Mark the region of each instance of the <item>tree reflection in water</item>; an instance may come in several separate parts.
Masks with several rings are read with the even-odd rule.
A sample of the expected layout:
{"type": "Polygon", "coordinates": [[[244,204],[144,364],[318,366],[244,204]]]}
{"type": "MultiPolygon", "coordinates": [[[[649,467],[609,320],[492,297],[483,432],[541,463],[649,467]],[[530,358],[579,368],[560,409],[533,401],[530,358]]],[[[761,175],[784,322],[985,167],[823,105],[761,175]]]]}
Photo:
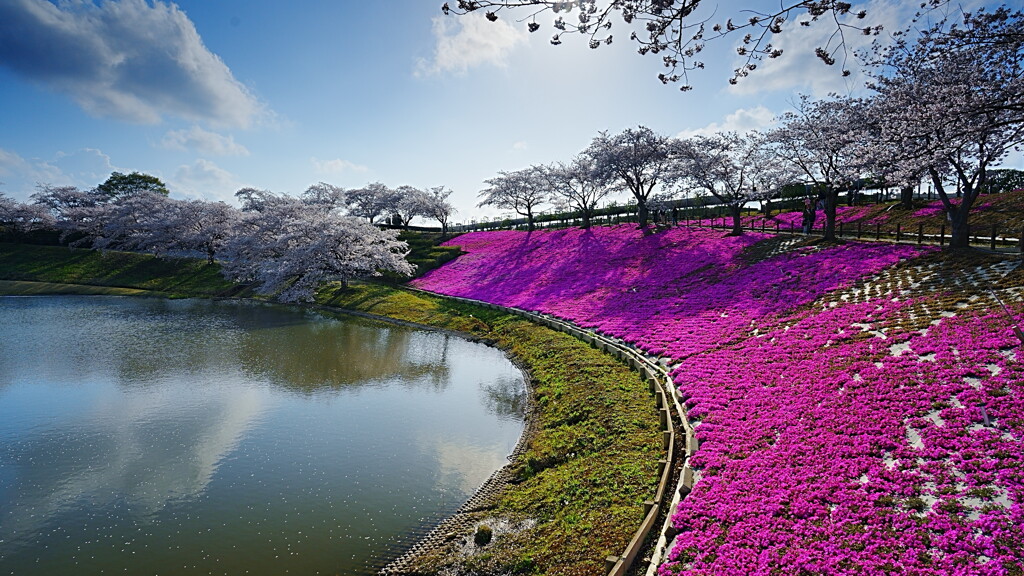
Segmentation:
{"type": "Polygon", "coordinates": [[[485,405],[489,413],[493,414],[501,418],[522,420],[526,417],[527,405],[527,396],[523,379],[514,378],[501,378],[489,383],[481,383],[480,387],[484,395],[485,405]]]}

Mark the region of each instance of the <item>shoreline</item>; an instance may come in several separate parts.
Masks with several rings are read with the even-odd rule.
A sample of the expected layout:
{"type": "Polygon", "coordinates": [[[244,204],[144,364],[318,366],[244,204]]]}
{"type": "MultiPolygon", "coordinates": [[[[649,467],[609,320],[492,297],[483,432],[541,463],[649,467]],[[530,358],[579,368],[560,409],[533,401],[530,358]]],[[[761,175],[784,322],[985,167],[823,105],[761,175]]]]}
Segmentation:
{"type": "Polygon", "coordinates": [[[527,400],[523,429],[511,453],[506,457],[508,463],[494,471],[455,512],[441,520],[424,535],[412,541],[407,550],[389,560],[377,573],[383,576],[396,576],[413,573],[406,570],[428,552],[437,552],[460,535],[468,535],[475,521],[471,514],[483,511],[491,507],[498,496],[513,482],[515,464],[525,453],[529,443],[537,434],[536,407],[533,399],[534,387],[533,380],[528,368],[508,350],[491,340],[475,336],[471,333],[350,309],[318,304],[307,306],[313,309],[352,316],[373,321],[415,329],[443,333],[496,348],[502,351],[506,358],[522,373],[527,400]]]}
{"type": "MultiPolygon", "coordinates": [[[[397,557],[381,557],[381,574],[425,573],[423,566],[437,563],[440,558],[457,563],[467,561],[466,554],[460,555],[455,544],[472,542],[475,527],[485,521],[492,522],[493,518],[488,516],[509,487],[522,482],[522,468],[529,465],[525,455],[542,428],[538,415],[537,405],[538,391],[527,361],[517,356],[510,346],[503,346],[492,332],[494,322],[519,322],[557,334],[558,330],[530,320],[523,320],[510,311],[494,313],[496,318],[488,318],[486,311],[453,312],[449,309],[424,311],[412,301],[411,310],[429,315],[438,324],[429,324],[373,312],[348,308],[332,303],[316,303],[303,306],[328,313],[349,315],[383,323],[450,334],[469,341],[478,342],[500,349],[523,374],[528,396],[528,403],[523,430],[507,464],[496,470],[455,513],[441,521],[424,535],[408,540],[409,547],[397,557]],[[486,324],[473,314],[488,319],[486,324]]],[[[82,284],[66,284],[24,281],[0,281],[0,295],[120,295],[150,297],[169,297],[165,293],[144,290],[115,288],[82,284]]],[[[613,355],[599,350],[600,354],[630,373],[637,374],[613,355]]],[[[579,543],[579,535],[565,535],[566,546],[579,543]]],[[[605,557],[590,553],[588,562],[603,563],[605,557]]],[[[439,300],[451,302],[446,296],[429,294],[436,307],[439,300]]],[[[214,297],[199,294],[193,297],[234,300],[238,297],[214,297]]],[[[398,293],[411,294],[403,288],[378,288],[398,293]]],[[[633,518],[639,525],[644,511],[637,509],[633,518]]],[[[470,549],[468,560],[473,561],[472,553],[480,551],[470,549]]],[[[572,339],[583,347],[588,343],[572,339]]],[[[495,549],[490,546],[483,550],[490,552],[495,549]]],[[[432,572],[440,573],[440,566],[432,572]]],[[[621,553],[621,547],[613,553],[621,553]]]]}

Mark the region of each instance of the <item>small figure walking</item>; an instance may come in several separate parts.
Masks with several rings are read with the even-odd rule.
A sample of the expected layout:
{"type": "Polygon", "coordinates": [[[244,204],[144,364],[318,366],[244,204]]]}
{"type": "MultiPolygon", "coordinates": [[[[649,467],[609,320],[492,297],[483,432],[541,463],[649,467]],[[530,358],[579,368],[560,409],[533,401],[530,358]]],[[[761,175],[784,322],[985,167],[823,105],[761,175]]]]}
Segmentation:
{"type": "Polygon", "coordinates": [[[803,210],[802,227],[803,234],[807,235],[812,231],[816,217],[816,208],[810,198],[805,198],[805,205],[803,210]]]}

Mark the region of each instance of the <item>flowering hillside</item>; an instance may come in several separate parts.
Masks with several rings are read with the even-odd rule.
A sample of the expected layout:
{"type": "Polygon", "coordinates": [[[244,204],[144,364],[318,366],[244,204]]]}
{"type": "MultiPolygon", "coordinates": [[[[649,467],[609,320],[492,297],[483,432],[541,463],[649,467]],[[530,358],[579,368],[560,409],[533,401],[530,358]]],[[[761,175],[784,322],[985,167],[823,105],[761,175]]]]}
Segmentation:
{"type": "Polygon", "coordinates": [[[650,354],[667,358],[696,426],[700,447],[692,461],[699,479],[672,519],[681,531],[662,573],[723,574],[1023,574],[1024,568],[1024,376],[1013,326],[1024,322],[1021,300],[1024,271],[1017,260],[967,266],[936,257],[934,251],[906,246],[856,243],[820,248],[758,234],[724,238],[707,230],[677,229],[646,235],[630,226],[589,230],[472,233],[452,240],[467,254],[414,282],[419,288],[553,314],[627,341],[650,354]]]}
{"type": "MultiPolygon", "coordinates": [[[[917,199],[913,209],[905,209],[897,202],[889,203],[837,207],[837,222],[846,226],[846,232],[851,235],[859,226],[867,235],[876,230],[886,234],[893,234],[897,225],[901,226],[904,234],[912,234],[919,230],[926,234],[938,234],[944,225],[946,235],[951,230],[941,200],[925,200],[917,199]]],[[[1018,237],[1024,224],[1024,189],[996,194],[980,195],[972,207],[969,221],[976,234],[988,235],[994,226],[1000,235],[1018,237]]],[[[784,231],[801,229],[803,216],[801,209],[777,214],[767,218],[759,213],[743,217],[743,226],[747,228],[773,230],[778,228],[784,231]]],[[[824,228],[825,222],[824,210],[818,209],[813,227],[819,231],[824,228]]],[[[722,225],[722,219],[704,219],[703,224],[722,225]]],[[[960,199],[954,198],[950,200],[955,207],[959,205],[960,199]]]]}

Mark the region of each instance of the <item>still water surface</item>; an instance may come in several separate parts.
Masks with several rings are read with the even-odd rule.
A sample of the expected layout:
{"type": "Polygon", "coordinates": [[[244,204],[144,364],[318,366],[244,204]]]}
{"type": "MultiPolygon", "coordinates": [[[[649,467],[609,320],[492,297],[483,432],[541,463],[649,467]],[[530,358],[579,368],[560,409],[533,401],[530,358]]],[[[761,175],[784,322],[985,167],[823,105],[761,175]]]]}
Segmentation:
{"type": "Polygon", "coordinates": [[[361,574],[371,572],[417,529],[453,512],[493,471],[505,463],[522,430],[524,394],[522,375],[498,350],[446,335],[344,318],[330,318],[309,311],[249,303],[64,296],[58,297],[0,297],[0,575],[99,574],[361,574]]]}

